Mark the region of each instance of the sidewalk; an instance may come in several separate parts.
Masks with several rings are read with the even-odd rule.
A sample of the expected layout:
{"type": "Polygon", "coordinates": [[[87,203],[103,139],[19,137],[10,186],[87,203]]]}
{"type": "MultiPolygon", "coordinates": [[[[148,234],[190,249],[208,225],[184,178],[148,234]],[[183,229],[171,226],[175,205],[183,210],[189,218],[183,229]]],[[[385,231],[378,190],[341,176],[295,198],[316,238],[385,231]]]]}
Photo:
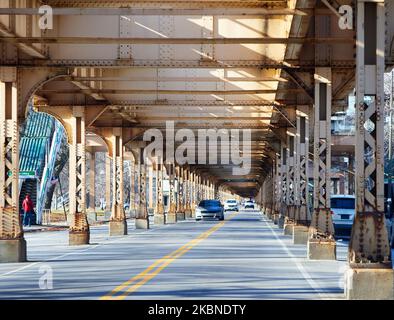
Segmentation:
{"type": "MultiPolygon", "coordinates": [[[[48,225],[34,225],[30,227],[23,227],[23,231],[26,233],[39,232],[60,231],[67,230],[69,227],[67,223],[66,225],[63,221],[63,223],[55,223],[48,225]]],[[[97,221],[93,223],[88,224],[91,226],[94,226],[101,225],[109,223],[109,221],[97,221]]]]}

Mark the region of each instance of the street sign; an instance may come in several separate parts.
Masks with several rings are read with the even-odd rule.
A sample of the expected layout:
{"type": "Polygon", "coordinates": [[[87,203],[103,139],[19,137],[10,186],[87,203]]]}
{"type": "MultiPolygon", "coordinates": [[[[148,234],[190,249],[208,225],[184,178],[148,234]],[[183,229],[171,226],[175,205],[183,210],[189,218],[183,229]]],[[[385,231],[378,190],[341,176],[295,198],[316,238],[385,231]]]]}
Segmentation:
{"type": "MultiPolygon", "coordinates": [[[[20,177],[35,177],[36,175],[35,171],[20,171],[19,174],[20,177]]],[[[8,176],[12,176],[12,172],[10,169],[7,173],[8,176]]]]}

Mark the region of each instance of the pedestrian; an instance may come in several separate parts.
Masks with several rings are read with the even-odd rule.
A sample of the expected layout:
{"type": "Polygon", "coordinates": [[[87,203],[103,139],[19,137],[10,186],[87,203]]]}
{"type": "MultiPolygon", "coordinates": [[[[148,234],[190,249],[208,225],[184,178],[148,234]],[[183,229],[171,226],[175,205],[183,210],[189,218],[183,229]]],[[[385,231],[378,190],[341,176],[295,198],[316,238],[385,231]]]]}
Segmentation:
{"type": "Polygon", "coordinates": [[[31,199],[29,194],[26,194],[26,196],[22,204],[22,205],[24,212],[23,224],[24,226],[28,226],[30,227],[34,212],[34,205],[32,200],[31,199]]]}

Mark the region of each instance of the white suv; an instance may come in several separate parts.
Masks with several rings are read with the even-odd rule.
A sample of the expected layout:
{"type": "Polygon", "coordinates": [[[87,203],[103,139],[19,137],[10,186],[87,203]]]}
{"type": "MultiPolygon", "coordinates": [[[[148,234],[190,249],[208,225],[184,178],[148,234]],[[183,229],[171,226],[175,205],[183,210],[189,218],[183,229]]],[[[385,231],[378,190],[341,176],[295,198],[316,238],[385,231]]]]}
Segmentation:
{"type": "Polygon", "coordinates": [[[355,213],[355,195],[331,195],[331,204],[332,218],[335,230],[335,234],[344,232],[350,236],[351,229],[353,224],[355,213]]]}
{"type": "Polygon", "coordinates": [[[238,201],[234,199],[229,199],[224,202],[224,211],[239,211],[239,208],[238,201]]]}

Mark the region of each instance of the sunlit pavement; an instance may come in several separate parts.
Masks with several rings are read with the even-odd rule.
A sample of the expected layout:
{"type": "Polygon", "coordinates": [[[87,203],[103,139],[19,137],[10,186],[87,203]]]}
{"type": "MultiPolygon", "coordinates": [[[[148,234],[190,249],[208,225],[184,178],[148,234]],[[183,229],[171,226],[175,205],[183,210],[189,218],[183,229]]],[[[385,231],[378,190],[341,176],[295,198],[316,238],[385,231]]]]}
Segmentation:
{"type": "Polygon", "coordinates": [[[217,221],[203,221],[197,222],[190,220],[171,225],[153,226],[151,230],[135,230],[133,221],[129,221],[129,235],[121,237],[109,237],[107,224],[91,228],[91,245],[76,247],[68,247],[68,231],[30,233],[25,235],[28,246],[28,263],[12,264],[0,264],[0,299],[97,299],[111,296],[110,292],[116,288],[123,299],[343,299],[343,276],[346,264],[347,241],[339,241],[337,248],[338,261],[307,261],[306,256],[306,245],[293,245],[291,237],[283,235],[283,231],[257,212],[241,212],[236,214],[228,212],[223,226],[217,221]],[[160,259],[190,242],[194,245],[180,255],[173,255],[171,259],[160,259]],[[132,279],[150,266],[159,262],[164,264],[153,273],[144,273],[136,279],[132,279]],[[53,280],[51,289],[51,272],[53,280]],[[211,229],[218,224],[218,228],[211,229]]]}

